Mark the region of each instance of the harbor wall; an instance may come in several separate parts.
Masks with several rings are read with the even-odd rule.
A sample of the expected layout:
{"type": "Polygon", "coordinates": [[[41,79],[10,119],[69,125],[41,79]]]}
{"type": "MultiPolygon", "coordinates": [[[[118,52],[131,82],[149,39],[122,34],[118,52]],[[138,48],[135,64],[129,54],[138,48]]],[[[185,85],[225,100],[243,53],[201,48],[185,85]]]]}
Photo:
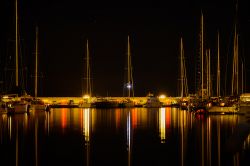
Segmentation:
{"type": "MultiPolygon", "coordinates": [[[[102,97],[98,98],[96,97],[92,97],[88,99],[81,97],[37,97],[42,100],[47,104],[70,104],[68,103],[74,104],[78,104],[81,102],[85,101],[89,101],[93,102],[97,100],[98,99],[104,99],[112,101],[112,100],[114,101],[121,102],[129,98],[127,97],[102,97]]],[[[171,104],[176,102],[181,98],[177,97],[168,97],[161,99],[160,97],[159,100],[165,104],[171,104]]],[[[130,97],[129,99],[133,101],[138,104],[142,104],[146,103],[148,97],[130,97]]]]}

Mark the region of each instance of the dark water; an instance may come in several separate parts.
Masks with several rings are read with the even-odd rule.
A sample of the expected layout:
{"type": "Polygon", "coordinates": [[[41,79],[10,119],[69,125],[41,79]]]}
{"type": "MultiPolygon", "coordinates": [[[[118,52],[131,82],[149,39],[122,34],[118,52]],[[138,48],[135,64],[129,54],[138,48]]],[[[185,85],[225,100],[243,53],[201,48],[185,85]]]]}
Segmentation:
{"type": "Polygon", "coordinates": [[[45,166],[78,166],[92,165],[139,166],[150,165],[154,166],[159,165],[195,165],[199,166],[206,165],[210,166],[219,165],[250,165],[250,134],[245,132],[246,124],[242,123],[240,115],[222,115],[196,116],[186,111],[181,111],[175,108],[148,109],[144,108],[122,109],[68,109],[54,109],[49,112],[33,112],[28,115],[20,115],[8,116],[5,114],[0,115],[0,165],[45,166]]]}

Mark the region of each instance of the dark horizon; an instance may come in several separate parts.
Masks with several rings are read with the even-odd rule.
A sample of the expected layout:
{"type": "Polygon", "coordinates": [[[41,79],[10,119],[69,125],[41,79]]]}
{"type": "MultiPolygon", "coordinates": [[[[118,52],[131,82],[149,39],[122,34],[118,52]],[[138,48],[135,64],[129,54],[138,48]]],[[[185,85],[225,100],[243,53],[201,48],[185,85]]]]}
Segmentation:
{"type": "MultiPolygon", "coordinates": [[[[149,91],[157,94],[164,93],[169,96],[177,96],[179,72],[178,66],[179,60],[180,37],[183,37],[189,88],[191,93],[195,93],[195,75],[196,57],[199,53],[199,37],[201,10],[204,16],[205,41],[205,48],[210,48],[212,57],[212,67],[217,65],[217,30],[221,36],[221,65],[222,71],[221,78],[222,90],[228,94],[231,84],[230,82],[233,34],[236,15],[235,8],[236,1],[211,1],[206,0],[199,2],[194,1],[188,2],[181,0],[165,4],[160,1],[150,1],[137,3],[126,1],[114,5],[110,0],[104,4],[96,2],[74,1],[46,1],[38,0],[34,2],[30,1],[20,2],[19,12],[20,18],[20,32],[22,47],[23,62],[27,68],[27,80],[26,89],[32,96],[34,92],[33,79],[35,43],[35,26],[39,26],[39,70],[40,74],[38,96],[82,96],[82,83],[85,52],[86,48],[85,43],[88,38],[89,43],[93,84],[93,95],[98,96],[123,96],[124,71],[127,53],[127,36],[130,36],[131,55],[132,59],[135,96],[146,96],[149,91]],[[227,84],[227,89],[225,89],[225,80],[227,84]]],[[[249,81],[250,71],[249,67],[250,39],[250,18],[248,2],[239,1],[237,18],[238,22],[239,42],[239,53],[240,59],[244,59],[246,70],[245,91],[250,91],[249,81]]],[[[6,57],[9,57],[13,46],[14,32],[14,1],[4,0],[1,6],[1,20],[3,20],[0,43],[1,63],[1,72],[6,66],[6,57]]],[[[0,80],[4,80],[3,73],[0,80]]],[[[213,77],[214,82],[217,77],[213,77]]]]}

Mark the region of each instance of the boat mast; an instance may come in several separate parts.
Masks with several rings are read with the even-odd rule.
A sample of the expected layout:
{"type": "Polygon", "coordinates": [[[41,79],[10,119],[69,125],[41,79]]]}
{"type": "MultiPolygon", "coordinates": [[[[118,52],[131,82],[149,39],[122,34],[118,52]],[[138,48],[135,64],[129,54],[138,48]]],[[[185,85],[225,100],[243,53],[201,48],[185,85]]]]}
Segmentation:
{"type": "Polygon", "coordinates": [[[211,79],[210,74],[211,76],[210,63],[210,49],[207,49],[206,52],[206,84],[207,96],[211,96],[211,79]]]}
{"type": "Polygon", "coordinates": [[[243,62],[242,60],[242,86],[241,84],[242,88],[241,92],[243,95],[244,91],[244,73],[243,75],[244,71],[244,67],[243,62]]]}
{"type": "Polygon", "coordinates": [[[211,96],[212,95],[212,91],[211,88],[212,90],[211,77],[211,56],[210,52],[211,52],[209,48],[208,51],[208,80],[209,84],[208,89],[208,96],[211,96]]]}
{"type": "Polygon", "coordinates": [[[207,96],[210,96],[210,61],[209,63],[210,59],[209,61],[210,57],[209,58],[210,54],[210,49],[207,49],[206,52],[205,56],[206,54],[206,84],[207,96]]]}
{"type": "Polygon", "coordinates": [[[220,45],[219,33],[218,31],[217,42],[217,97],[221,96],[220,95],[220,47],[219,49],[220,45]]]}
{"type": "Polygon", "coordinates": [[[91,98],[92,92],[91,82],[90,75],[90,67],[89,52],[89,48],[88,41],[87,39],[86,48],[87,46],[86,51],[86,90],[87,96],[88,94],[91,98]]]}
{"type": "Polygon", "coordinates": [[[234,40],[233,53],[233,69],[232,84],[232,95],[238,95],[238,36],[236,28],[236,24],[235,26],[234,40]]]}
{"type": "Polygon", "coordinates": [[[181,72],[181,93],[180,97],[183,97],[183,92],[184,88],[183,85],[184,87],[183,82],[183,78],[184,80],[183,73],[183,42],[181,37],[181,53],[180,64],[181,70],[180,68],[181,72]]]}
{"type": "Polygon", "coordinates": [[[232,85],[232,95],[237,95],[239,94],[239,90],[238,87],[239,89],[238,83],[239,85],[239,75],[238,77],[239,66],[238,61],[239,63],[238,52],[238,38],[239,36],[237,30],[237,25],[238,9],[238,0],[236,2],[236,6],[235,11],[236,9],[236,15],[235,20],[234,37],[233,54],[233,68],[232,85]]]}
{"type": "Polygon", "coordinates": [[[202,70],[201,73],[201,94],[202,100],[204,96],[203,89],[204,88],[203,85],[204,77],[203,79],[204,75],[203,77],[204,72],[203,74],[204,61],[203,58],[204,60],[203,54],[204,54],[203,50],[204,52],[203,43],[203,13],[200,14],[202,14],[201,19],[201,62],[202,60],[201,65],[202,70]]]}
{"type": "Polygon", "coordinates": [[[38,77],[38,27],[36,27],[36,42],[35,55],[36,55],[35,60],[35,97],[37,97],[37,91],[38,79],[37,81],[38,77]]]}
{"type": "Polygon", "coordinates": [[[188,86],[187,77],[186,68],[184,54],[184,47],[183,49],[183,61],[184,75],[184,82],[183,80],[184,86],[184,96],[187,97],[188,95],[188,86]]]}
{"type": "Polygon", "coordinates": [[[19,84],[18,79],[19,75],[18,74],[18,66],[19,68],[18,63],[18,55],[19,57],[18,53],[19,49],[19,45],[18,40],[19,42],[18,33],[18,4],[17,0],[15,2],[15,14],[16,18],[15,23],[15,45],[16,47],[15,52],[16,56],[15,59],[16,57],[15,65],[16,69],[15,73],[16,79],[16,86],[17,88],[19,84]]]}
{"type": "Polygon", "coordinates": [[[239,93],[239,72],[238,74],[239,70],[239,57],[238,52],[239,54],[238,47],[238,38],[239,36],[237,32],[236,43],[237,43],[236,46],[236,79],[237,83],[236,86],[237,90],[236,92],[237,96],[239,93]]]}
{"type": "Polygon", "coordinates": [[[181,87],[180,97],[186,97],[188,94],[188,87],[187,83],[186,70],[185,62],[184,51],[183,40],[181,36],[180,47],[180,77],[181,85],[180,89],[181,87]]]}
{"type": "Polygon", "coordinates": [[[127,46],[128,44],[127,49],[128,49],[127,52],[128,50],[127,55],[128,53],[127,60],[127,68],[128,66],[127,73],[127,80],[128,78],[126,87],[128,90],[128,97],[129,97],[133,96],[134,98],[134,91],[133,84],[132,69],[131,54],[130,41],[129,34],[128,37],[128,42],[127,46]]]}
{"type": "Polygon", "coordinates": [[[129,35],[128,38],[128,55],[127,59],[128,57],[127,62],[128,70],[127,74],[129,75],[127,75],[128,81],[128,97],[130,97],[131,90],[131,86],[130,82],[131,84],[130,75],[130,48],[129,35]]]}

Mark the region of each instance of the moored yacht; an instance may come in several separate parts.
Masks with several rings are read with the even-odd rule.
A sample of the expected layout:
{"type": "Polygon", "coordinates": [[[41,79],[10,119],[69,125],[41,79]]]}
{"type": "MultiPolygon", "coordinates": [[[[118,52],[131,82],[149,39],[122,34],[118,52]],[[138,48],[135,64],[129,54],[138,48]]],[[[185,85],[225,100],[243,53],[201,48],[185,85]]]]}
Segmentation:
{"type": "Polygon", "coordinates": [[[226,114],[231,114],[238,113],[239,111],[239,105],[237,99],[228,97],[229,98],[220,99],[220,98],[207,102],[207,113],[211,113],[226,114]]]}
{"type": "Polygon", "coordinates": [[[157,97],[150,93],[146,96],[148,97],[146,102],[143,106],[143,107],[150,108],[159,108],[163,106],[163,104],[157,97]]]}
{"type": "Polygon", "coordinates": [[[119,107],[126,108],[131,107],[135,107],[135,102],[132,100],[128,98],[127,98],[123,100],[119,103],[119,107]]]}
{"type": "Polygon", "coordinates": [[[2,101],[6,104],[3,105],[7,106],[5,108],[8,114],[19,113],[29,113],[30,106],[29,102],[26,101],[19,97],[18,96],[17,94],[8,94],[10,95],[5,95],[2,97],[2,101]]]}
{"type": "Polygon", "coordinates": [[[94,102],[93,103],[93,107],[98,108],[117,108],[119,104],[116,100],[109,99],[105,98],[96,98],[98,99],[94,102]]]}
{"type": "Polygon", "coordinates": [[[47,111],[49,109],[49,105],[48,104],[44,104],[46,103],[40,99],[35,98],[31,100],[30,105],[30,109],[33,110],[38,110],[47,111]]]}
{"type": "Polygon", "coordinates": [[[249,112],[250,112],[250,93],[244,93],[240,95],[239,102],[239,108],[240,106],[239,110],[239,113],[245,114],[249,112]]]}

